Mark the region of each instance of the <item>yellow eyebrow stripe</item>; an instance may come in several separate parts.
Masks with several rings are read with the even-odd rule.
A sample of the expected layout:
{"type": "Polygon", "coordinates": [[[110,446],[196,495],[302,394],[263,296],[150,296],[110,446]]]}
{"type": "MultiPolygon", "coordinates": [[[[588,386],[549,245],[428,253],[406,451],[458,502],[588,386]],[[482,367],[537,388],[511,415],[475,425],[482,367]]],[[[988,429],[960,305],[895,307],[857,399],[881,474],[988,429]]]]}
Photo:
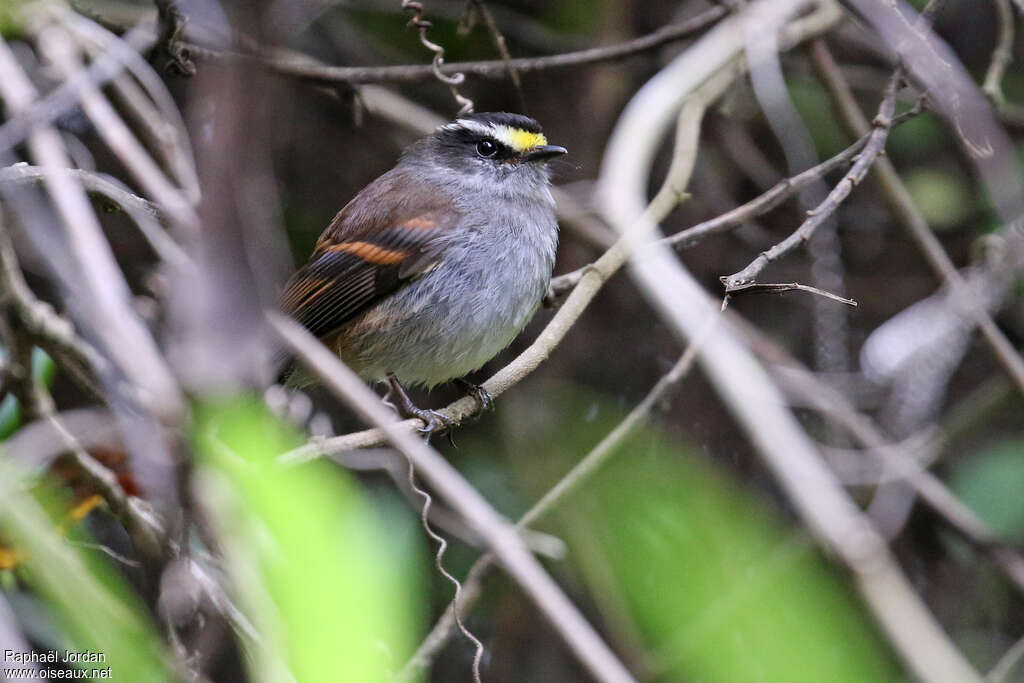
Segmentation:
{"type": "Polygon", "coordinates": [[[518,128],[507,126],[494,126],[496,138],[517,152],[521,153],[533,148],[546,145],[547,141],[546,137],[540,133],[535,133],[518,128]]]}

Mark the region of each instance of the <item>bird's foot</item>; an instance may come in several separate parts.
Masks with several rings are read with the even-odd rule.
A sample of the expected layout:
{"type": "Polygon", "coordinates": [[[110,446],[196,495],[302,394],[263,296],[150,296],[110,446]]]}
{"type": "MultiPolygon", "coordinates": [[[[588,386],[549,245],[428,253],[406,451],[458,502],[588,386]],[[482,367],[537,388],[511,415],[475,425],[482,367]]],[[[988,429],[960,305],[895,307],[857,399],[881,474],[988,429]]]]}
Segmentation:
{"type": "Polygon", "coordinates": [[[459,384],[467,390],[468,394],[472,396],[479,402],[482,411],[494,410],[494,397],[481,385],[477,385],[464,379],[460,378],[455,380],[459,384]]]}
{"type": "Polygon", "coordinates": [[[396,410],[403,418],[417,418],[425,424],[417,430],[421,433],[428,436],[436,432],[441,432],[451,429],[457,422],[437,411],[429,409],[421,409],[414,404],[404,388],[396,377],[392,374],[387,374],[389,388],[384,398],[384,402],[396,410]]]}

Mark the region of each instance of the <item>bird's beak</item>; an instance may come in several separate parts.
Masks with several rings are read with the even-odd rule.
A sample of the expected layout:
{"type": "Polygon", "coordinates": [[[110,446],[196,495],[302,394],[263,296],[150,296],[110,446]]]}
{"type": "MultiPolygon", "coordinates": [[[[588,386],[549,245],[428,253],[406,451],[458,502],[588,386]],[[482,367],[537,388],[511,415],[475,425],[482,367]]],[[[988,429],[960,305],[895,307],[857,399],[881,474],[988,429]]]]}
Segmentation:
{"type": "Polygon", "coordinates": [[[554,157],[566,154],[568,150],[563,147],[555,145],[544,145],[530,149],[522,155],[522,160],[527,162],[544,161],[554,157]]]}

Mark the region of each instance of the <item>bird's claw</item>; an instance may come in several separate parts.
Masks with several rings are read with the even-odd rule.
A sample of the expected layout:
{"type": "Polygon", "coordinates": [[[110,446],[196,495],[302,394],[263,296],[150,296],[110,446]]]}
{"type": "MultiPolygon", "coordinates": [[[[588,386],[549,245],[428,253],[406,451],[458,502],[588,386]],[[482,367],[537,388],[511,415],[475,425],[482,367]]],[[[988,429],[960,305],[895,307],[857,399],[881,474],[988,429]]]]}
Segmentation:
{"type": "Polygon", "coordinates": [[[480,405],[482,411],[489,411],[494,409],[494,399],[490,392],[481,385],[477,385],[460,378],[457,382],[467,389],[469,395],[473,396],[480,405]]]}
{"type": "Polygon", "coordinates": [[[456,421],[436,410],[415,408],[413,411],[409,411],[409,417],[414,417],[419,419],[424,422],[424,426],[416,429],[418,432],[424,435],[429,436],[435,433],[440,433],[449,430],[456,425],[456,421]]]}

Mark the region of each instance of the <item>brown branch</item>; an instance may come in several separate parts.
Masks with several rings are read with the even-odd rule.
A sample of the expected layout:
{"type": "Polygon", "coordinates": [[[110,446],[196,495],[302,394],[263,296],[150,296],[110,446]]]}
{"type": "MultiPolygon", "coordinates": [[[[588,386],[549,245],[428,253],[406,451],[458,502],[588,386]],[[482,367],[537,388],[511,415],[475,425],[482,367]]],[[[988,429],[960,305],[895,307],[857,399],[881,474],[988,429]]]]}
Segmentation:
{"type": "Polygon", "coordinates": [[[809,213],[809,217],[788,237],[761,254],[745,268],[737,273],[720,278],[727,294],[738,292],[745,286],[751,284],[766,267],[808,241],[818,227],[834,213],[850,193],[853,187],[860,183],[883,150],[892,123],[895,104],[895,89],[903,70],[897,69],[887,86],[877,115],[873,123],[874,128],[852,168],[833,189],[824,201],[809,213]]]}
{"type": "MultiPolygon", "coordinates": [[[[723,7],[713,7],[692,18],[664,27],[637,39],[614,45],[543,57],[491,60],[445,64],[439,68],[442,74],[462,73],[483,78],[502,78],[511,67],[521,73],[615,61],[645,52],[688,37],[710,26],[727,13],[723,7]]],[[[280,74],[320,83],[399,83],[421,81],[436,77],[432,65],[402,65],[378,67],[354,67],[326,66],[309,59],[285,59],[256,55],[268,67],[280,74]]],[[[195,57],[202,59],[232,56],[250,56],[191,45],[195,57]]]]}

